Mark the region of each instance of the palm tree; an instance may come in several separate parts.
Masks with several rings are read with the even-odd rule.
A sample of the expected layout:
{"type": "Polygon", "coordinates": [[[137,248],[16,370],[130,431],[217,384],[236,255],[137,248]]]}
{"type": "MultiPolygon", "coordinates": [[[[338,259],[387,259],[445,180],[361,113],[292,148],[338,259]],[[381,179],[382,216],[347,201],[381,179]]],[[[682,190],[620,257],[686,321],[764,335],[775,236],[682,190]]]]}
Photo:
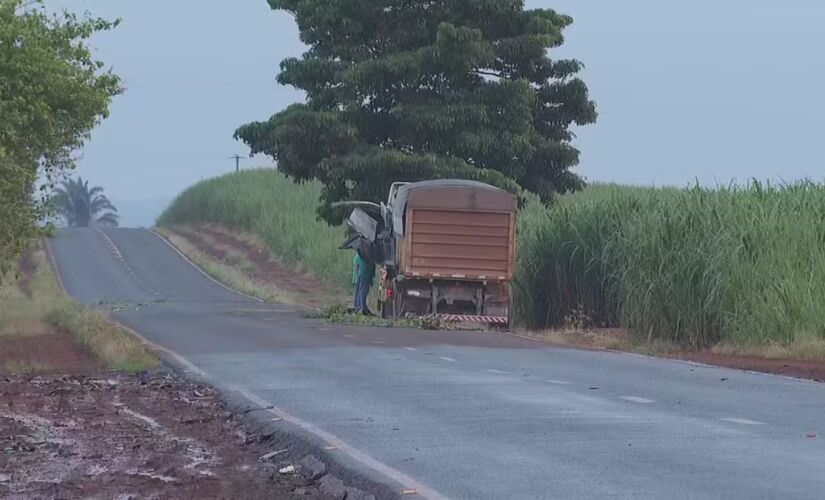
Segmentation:
{"type": "Polygon", "coordinates": [[[93,187],[89,189],[88,182],[79,178],[75,180],[70,179],[62,182],[60,187],[55,190],[53,201],[55,207],[67,225],[71,227],[87,227],[97,225],[117,227],[118,220],[117,210],[103,193],[103,189],[99,187],[93,187]]]}

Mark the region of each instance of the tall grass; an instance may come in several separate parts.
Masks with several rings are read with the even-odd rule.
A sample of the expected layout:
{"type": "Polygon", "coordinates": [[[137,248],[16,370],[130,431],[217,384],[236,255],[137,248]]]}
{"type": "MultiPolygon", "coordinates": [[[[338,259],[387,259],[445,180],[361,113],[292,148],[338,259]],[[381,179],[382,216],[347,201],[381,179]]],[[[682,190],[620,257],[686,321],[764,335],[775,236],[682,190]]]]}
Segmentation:
{"type": "MultiPolygon", "coordinates": [[[[768,344],[790,345],[825,339],[825,186],[807,183],[779,187],[754,183],[746,187],[673,189],[654,189],[609,185],[595,185],[576,195],[565,197],[550,209],[530,200],[520,214],[514,306],[517,322],[532,329],[564,325],[571,314],[584,314],[597,326],[622,326],[643,340],[662,340],[696,348],[722,343],[744,346],[768,344]]],[[[329,283],[343,287],[349,282],[349,255],[336,249],[344,233],[315,219],[315,210],[320,190],[316,184],[296,185],[273,170],[258,170],[205,181],[184,192],[160,218],[159,224],[214,222],[256,233],[278,254],[315,272],[329,283]]]]}
{"type": "Polygon", "coordinates": [[[344,288],[350,281],[351,254],[337,249],[345,237],[343,229],[331,227],[315,218],[321,189],[318,184],[312,183],[297,185],[272,168],[246,171],[204,181],[183,192],[159,218],[158,224],[162,226],[208,222],[216,223],[254,233],[260,236],[273,251],[288,262],[314,272],[322,280],[329,285],[344,288]]]}
{"type": "Polygon", "coordinates": [[[754,183],[744,188],[665,190],[602,187],[577,199],[567,200],[549,210],[532,204],[524,211],[520,226],[517,300],[520,316],[528,326],[541,327],[562,324],[566,315],[577,309],[586,311],[597,324],[628,327],[636,336],[648,340],[661,339],[692,347],[704,347],[722,342],[740,345],[775,343],[787,345],[825,338],[825,186],[807,183],[776,187],[754,183]]]}

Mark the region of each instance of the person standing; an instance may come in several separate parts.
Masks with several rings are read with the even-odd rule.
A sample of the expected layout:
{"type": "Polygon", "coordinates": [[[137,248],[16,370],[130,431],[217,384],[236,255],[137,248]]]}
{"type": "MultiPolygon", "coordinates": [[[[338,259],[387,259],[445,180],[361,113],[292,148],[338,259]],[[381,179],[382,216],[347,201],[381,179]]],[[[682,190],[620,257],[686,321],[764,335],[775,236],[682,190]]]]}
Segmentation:
{"type": "Polygon", "coordinates": [[[357,251],[353,261],[356,287],[354,304],[356,313],[368,315],[372,315],[367,306],[367,298],[375,276],[375,264],[371,261],[362,258],[357,251]]]}

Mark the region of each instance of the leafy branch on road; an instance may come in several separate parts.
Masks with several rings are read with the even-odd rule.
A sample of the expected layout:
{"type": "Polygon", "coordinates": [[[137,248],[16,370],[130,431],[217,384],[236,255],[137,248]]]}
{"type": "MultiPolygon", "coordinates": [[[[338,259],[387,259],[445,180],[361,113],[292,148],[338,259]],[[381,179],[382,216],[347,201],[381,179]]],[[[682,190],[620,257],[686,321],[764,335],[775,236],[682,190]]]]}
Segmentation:
{"type": "Polygon", "coordinates": [[[337,305],[328,308],[320,312],[307,315],[314,318],[321,319],[331,323],[388,328],[392,327],[413,328],[424,330],[439,330],[446,329],[448,325],[435,318],[431,318],[425,317],[413,319],[401,319],[394,321],[378,317],[354,313],[346,307],[342,305],[337,305]]]}

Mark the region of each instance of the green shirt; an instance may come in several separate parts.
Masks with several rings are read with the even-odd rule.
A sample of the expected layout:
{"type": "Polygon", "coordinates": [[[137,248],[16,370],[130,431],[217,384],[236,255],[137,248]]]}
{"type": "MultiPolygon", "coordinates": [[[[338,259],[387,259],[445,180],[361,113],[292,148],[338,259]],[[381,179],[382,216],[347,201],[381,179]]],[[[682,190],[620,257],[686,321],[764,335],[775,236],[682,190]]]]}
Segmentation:
{"type": "Polygon", "coordinates": [[[359,264],[362,260],[356,251],[354,254],[353,260],[352,285],[354,286],[357,284],[359,271],[359,264]]]}
{"type": "Polygon", "coordinates": [[[359,278],[371,283],[374,278],[375,274],[375,264],[371,262],[365,261],[356,251],[353,261],[353,285],[357,284],[359,278]]]}

